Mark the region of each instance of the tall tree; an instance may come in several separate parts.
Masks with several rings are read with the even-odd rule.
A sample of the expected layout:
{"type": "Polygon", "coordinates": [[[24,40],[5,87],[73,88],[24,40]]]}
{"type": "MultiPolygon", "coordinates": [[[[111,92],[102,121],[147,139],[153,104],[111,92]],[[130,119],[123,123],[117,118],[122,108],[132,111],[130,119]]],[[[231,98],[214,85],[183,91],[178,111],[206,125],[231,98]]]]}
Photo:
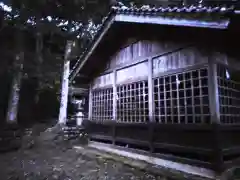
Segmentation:
{"type": "Polygon", "coordinates": [[[18,103],[19,105],[20,92],[22,77],[24,61],[24,36],[23,34],[24,28],[22,25],[23,21],[24,23],[24,18],[26,18],[26,14],[22,9],[23,6],[20,6],[19,10],[19,14],[21,14],[21,18],[16,18],[16,20],[14,24],[15,32],[15,55],[13,63],[14,70],[12,82],[11,92],[10,92],[8,108],[7,113],[6,121],[9,123],[16,123],[17,121],[18,103]]]}
{"type": "Polygon", "coordinates": [[[24,59],[24,52],[22,48],[23,47],[23,36],[20,30],[17,34],[16,32],[15,42],[16,40],[16,50],[14,62],[13,67],[14,65],[14,72],[12,82],[11,92],[10,92],[8,108],[6,121],[9,123],[16,123],[17,121],[18,103],[19,105],[20,91],[22,78],[24,59]]]}
{"type": "MultiPolygon", "coordinates": [[[[11,0],[8,4],[12,9],[4,13],[4,19],[5,25],[14,27],[18,31],[26,30],[31,34],[35,34],[35,61],[27,61],[26,60],[24,78],[35,77],[38,83],[38,89],[40,90],[50,84],[54,85],[54,82],[59,82],[56,78],[60,77],[60,73],[56,76],[56,60],[60,57],[59,54],[63,53],[63,43],[68,39],[73,39],[77,38],[86,40],[80,41],[80,48],[84,49],[85,45],[92,37],[91,33],[94,33],[96,28],[95,24],[100,23],[101,18],[108,12],[109,2],[101,3],[98,1],[94,4],[89,4],[84,1],[78,0],[63,1],[63,0],[54,1],[50,0],[38,0],[34,1],[28,0],[11,0]],[[53,54],[53,49],[57,51],[57,56],[53,54]],[[54,41],[49,43],[50,40],[54,41]]],[[[23,74],[22,70],[13,78],[14,83],[10,97],[9,104],[9,112],[14,112],[18,103],[12,99],[19,99],[20,83],[20,78],[23,74]],[[12,98],[17,94],[18,98],[12,98]],[[12,102],[15,102],[14,108],[12,102]]],[[[15,64],[23,64],[22,58],[21,61],[15,61],[15,64]]],[[[15,112],[14,118],[7,117],[7,119],[16,119],[17,116],[15,112]]],[[[19,48],[23,46],[18,43],[15,43],[19,48]]],[[[61,64],[64,62],[58,60],[57,64],[61,64]]],[[[38,99],[38,92],[36,95],[36,102],[38,99]]],[[[28,55],[29,51],[24,53],[28,55]]],[[[18,57],[22,57],[22,55],[18,57]]]]}
{"type": "Polygon", "coordinates": [[[62,80],[61,97],[60,110],[59,114],[59,118],[58,122],[61,124],[65,124],[66,123],[67,115],[67,111],[68,97],[69,91],[68,93],[69,87],[69,83],[70,65],[70,56],[72,52],[72,50],[74,43],[71,41],[67,41],[65,53],[64,60],[63,71],[62,80]]]}

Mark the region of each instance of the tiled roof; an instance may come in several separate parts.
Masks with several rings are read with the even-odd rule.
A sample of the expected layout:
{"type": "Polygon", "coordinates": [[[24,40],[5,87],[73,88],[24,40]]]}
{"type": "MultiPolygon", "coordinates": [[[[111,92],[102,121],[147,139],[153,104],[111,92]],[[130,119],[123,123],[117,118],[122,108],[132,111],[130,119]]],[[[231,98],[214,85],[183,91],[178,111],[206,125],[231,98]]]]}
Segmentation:
{"type": "Polygon", "coordinates": [[[118,13],[130,14],[134,14],[145,15],[143,14],[150,15],[148,14],[152,15],[160,13],[224,13],[233,12],[234,8],[232,7],[212,7],[198,6],[180,7],[165,7],[167,8],[161,7],[157,8],[155,7],[143,6],[140,8],[132,7],[128,8],[128,7],[123,6],[121,7],[112,7],[112,10],[118,13]]]}
{"type": "Polygon", "coordinates": [[[234,13],[234,7],[215,7],[195,6],[191,6],[185,7],[187,6],[179,7],[151,7],[147,5],[145,5],[140,8],[134,7],[129,7],[123,6],[119,7],[115,6],[111,8],[111,10],[108,14],[103,20],[101,26],[99,30],[95,35],[91,44],[88,49],[87,47],[84,52],[83,52],[70,73],[71,80],[74,73],[74,72],[78,67],[82,60],[86,55],[95,43],[100,34],[102,33],[108,21],[112,16],[112,15],[117,14],[131,15],[150,16],[166,15],[170,13],[175,14],[204,14],[215,14],[224,15],[230,13],[234,13]]]}

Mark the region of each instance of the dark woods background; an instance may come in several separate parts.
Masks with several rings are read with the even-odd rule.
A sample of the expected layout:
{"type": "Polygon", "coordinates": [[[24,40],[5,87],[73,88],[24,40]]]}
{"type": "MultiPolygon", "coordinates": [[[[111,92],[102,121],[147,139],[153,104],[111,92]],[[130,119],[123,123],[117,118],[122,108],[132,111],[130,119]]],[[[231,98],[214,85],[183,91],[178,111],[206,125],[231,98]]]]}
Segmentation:
{"type": "MultiPolygon", "coordinates": [[[[71,39],[75,41],[77,45],[71,58],[71,67],[75,63],[78,57],[81,53],[92,40],[94,35],[97,31],[103,17],[105,17],[112,5],[120,5],[118,0],[34,0],[4,0],[3,3],[11,7],[13,11],[9,12],[0,9],[0,81],[1,85],[0,92],[0,123],[4,123],[6,119],[7,108],[8,108],[9,95],[15,70],[13,67],[14,58],[16,54],[16,49],[21,49],[24,53],[24,69],[20,94],[20,102],[18,110],[18,121],[22,124],[31,124],[37,121],[46,121],[51,118],[57,118],[59,109],[59,94],[65,44],[67,40],[71,39]],[[21,31],[22,43],[16,43],[15,34],[21,31]],[[51,21],[47,20],[48,15],[51,17],[51,21]],[[30,20],[35,23],[26,23],[30,20]],[[60,22],[63,25],[59,26],[60,22]],[[69,22],[64,24],[67,20],[69,22]]],[[[222,5],[230,6],[232,5],[239,6],[239,1],[235,0],[215,0],[217,1],[199,0],[122,0],[121,3],[127,6],[139,6],[148,4],[155,6],[164,6],[197,5],[217,6],[222,5]]]]}
{"type": "MultiPolygon", "coordinates": [[[[36,75],[36,70],[38,66],[36,62],[36,57],[35,53],[36,45],[36,41],[34,37],[34,34],[26,30],[23,30],[24,42],[22,42],[24,49],[24,65],[23,75],[20,93],[20,101],[18,109],[18,120],[22,125],[22,123],[27,124],[34,122],[34,119],[38,121],[44,119],[53,117],[57,117],[59,104],[58,97],[58,93],[59,89],[62,59],[61,55],[64,54],[60,48],[52,47],[48,44],[49,39],[49,37],[46,37],[48,40],[45,40],[44,47],[42,55],[45,61],[42,65],[42,72],[36,75]],[[60,55],[52,55],[57,52],[60,55]],[[38,83],[41,80],[40,87],[38,83]]],[[[0,121],[2,124],[6,120],[6,116],[8,105],[9,98],[12,85],[12,81],[15,71],[13,67],[14,58],[15,54],[14,35],[18,29],[11,27],[3,27],[0,32],[0,52],[1,56],[0,65],[0,80],[1,84],[0,95],[0,121]]]]}

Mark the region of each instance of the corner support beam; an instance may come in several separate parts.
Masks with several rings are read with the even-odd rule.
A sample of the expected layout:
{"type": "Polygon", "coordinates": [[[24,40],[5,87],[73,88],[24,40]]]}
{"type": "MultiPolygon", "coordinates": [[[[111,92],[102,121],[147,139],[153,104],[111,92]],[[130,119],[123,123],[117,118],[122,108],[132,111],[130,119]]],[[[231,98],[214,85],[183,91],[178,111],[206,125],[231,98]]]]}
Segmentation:
{"type": "Polygon", "coordinates": [[[210,59],[209,64],[209,71],[208,75],[209,83],[208,81],[209,93],[209,100],[211,117],[212,129],[213,148],[213,152],[214,152],[212,156],[213,158],[213,163],[212,161],[215,170],[217,173],[221,173],[223,170],[223,164],[224,166],[223,157],[221,140],[221,136],[220,125],[221,125],[220,118],[220,114],[219,93],[218,89],[217,70],[217,66],[216,61],[215,63],[213,59],[210,59]]]}
{"type": "Polygon", "coordinates": [[[219,124],[220,124],[220,112],[219,107],[220,109],[219,98],[218,84],[217,75],[217,64],[215,62],[211,62],[210,60],[209,65],[209,77],[208,75],[209,81],[209,101],[210,105],[211,119],[212,123],[219,124]]]}

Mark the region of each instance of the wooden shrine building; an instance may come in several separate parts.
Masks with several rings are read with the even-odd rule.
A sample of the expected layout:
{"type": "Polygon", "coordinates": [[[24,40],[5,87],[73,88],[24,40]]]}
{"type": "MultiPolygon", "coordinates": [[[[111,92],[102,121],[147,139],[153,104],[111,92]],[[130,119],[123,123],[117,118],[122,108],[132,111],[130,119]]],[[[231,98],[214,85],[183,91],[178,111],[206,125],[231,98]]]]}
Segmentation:
{"type": "Polygon", "coordinates": [[[240,12],[232,7],[211,7],[139,8],[114,7],[103,23],[92,44],[83,54],[72,70],[70,76],[71,85],[77,88],[88,87],[89,91],[88,95],[89,99],[88,117],[91,140],[115,145],[115,147],[123,146],[126,150],[137,149],[156,157],[209,170],[208,172],[220,173],[236,164],[240,155],[240,50],[239,42],[240,12]]]}

